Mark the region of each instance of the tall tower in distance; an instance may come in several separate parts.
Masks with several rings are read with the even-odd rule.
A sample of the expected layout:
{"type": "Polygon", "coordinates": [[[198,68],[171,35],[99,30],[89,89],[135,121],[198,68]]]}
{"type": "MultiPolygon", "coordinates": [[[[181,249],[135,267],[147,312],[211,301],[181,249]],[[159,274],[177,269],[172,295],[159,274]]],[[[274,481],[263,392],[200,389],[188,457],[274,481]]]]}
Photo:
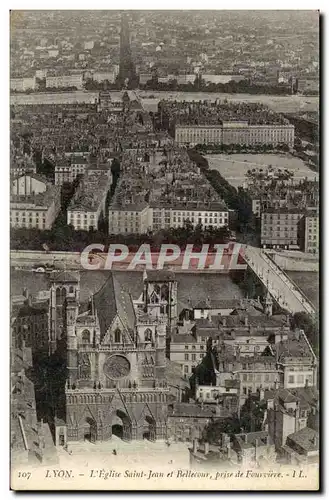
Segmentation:
{"type": "Polygon", "coordinates": [[[138,85],[138,79],[136,73],[136,69],[132,57],[131,49],[130,44],[130,36],[128,20],[127,14],[123,13],[121,19],[120,47],[120,64],[119,68],[118,81],[122,87],[129,88],[136,88],[138,85]]]}

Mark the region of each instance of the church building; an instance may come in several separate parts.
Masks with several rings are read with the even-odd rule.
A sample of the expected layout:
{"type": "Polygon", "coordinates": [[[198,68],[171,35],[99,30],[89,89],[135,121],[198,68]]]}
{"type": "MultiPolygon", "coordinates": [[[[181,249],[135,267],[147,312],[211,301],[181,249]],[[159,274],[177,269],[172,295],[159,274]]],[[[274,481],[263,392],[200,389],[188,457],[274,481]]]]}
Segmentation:
{"type": "Polygon", "coordinates": [[[111,439],[114,434],[126,440],[147,439],[167,439],[167,412],[170,393],[166,379],[166,339],[170,325],[177,315],[177,285],[173,273],[151,271],[143,275],[143,290],[139,300],[134,302],[130,293],[111,272],[99,291],[90,297],[88,306],[79,304],[80,286],[79,277],[67,272],[61,273],[53,281],[51,291],[51,335],[52,349],[60,350],[65,357],[67,374],[65,390],[66,428],[62,424],[56,435],[57,444],[66,445],[66,440],[71,441],[88,439],[93,442],[111,439]]]}

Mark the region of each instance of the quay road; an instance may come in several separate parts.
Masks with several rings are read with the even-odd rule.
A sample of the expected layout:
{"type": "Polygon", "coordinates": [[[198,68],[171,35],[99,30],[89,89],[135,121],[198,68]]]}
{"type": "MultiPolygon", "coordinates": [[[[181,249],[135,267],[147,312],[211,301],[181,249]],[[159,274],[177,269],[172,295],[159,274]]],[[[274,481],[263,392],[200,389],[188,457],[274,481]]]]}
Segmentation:
{"type": "MultiPolygon", "coordinates": [[[[257,276],[277,303],[292,314],[303,311],[314,316],[317,313],[316,308],[303,293],[291,280],[286,274],[269,256],[263,249],[257,248],[249,245],[245,245],[244,249],[244,258],[247,264],[257,276]]],[[[43,266],[48,265],[57,270],[69,269],[74,270],[82,270],[80,252],[51,252],[47,253],[44,251],[19,251],[11,250],[11,267],[18,269],[30,270],[35,269],[39,266],[43,266]]],[[[128,264],[118,265],[114,266],[114,270],[126,270],[128,264]]],[[[104,262],[104,255],[97,255],[96,259],[100,258],[99,262],[104,262]]],[[[205,270],[201,271],[213,273],[218,271],[205,270]]],[[[177,271],[182,272],[181,266],[179,264],[177,271]]],[[[193,272],[193,269],[188,269],[187,272],[193,272]]],[[[92,264],[97,264],[95,259],[92,264]]],[[[175,266],[170,266],[173,270],[175,266]]],[[[141,269],[136,268],[136,271],[141,269]]]]}
{"type": "MultiPolygon", "coordinates": [[[[54,272],[60,270],[81,270],[85,268],[81,261],[81,254],[78,252],[65,252],[19,251],[11,250],[11,266],[17,270],[28,270],[38,272],[54,272]]],[[[214,263],[216,254],[206,254],[206,256],[203,269],[197,269],[198,264],[198,260],[192,258],[190,263],[183,269],[183,256],[182,254],[169,264],[164,263],[164,268],[179,272],[184,272],[189,273],[194,271],[214,274],[215,273],[229,273],[230,269],[231,254],[224,254],[221,259],[222,269],[210,269],[214,263]]],[[[134,260],[135,253],[131,252],[121,261],[113,262],[112,269],[116,271],[144,271],[144,264],[138,264],[129,269],[128,266],[134,260]]],[[[107,253],[92,253],[92,260],[88,260],[95,270],[107,270],[107,253]]],[[[152,268],[156,269],[159,256],[159,252],[153,252],[151,255],[152,268]]]]}
{"type": "Polygon", "coordinates": [[[316,308],[303,293],[290,279],[286,274],[270,257],[263,249],[250,246],[245,246],[245,259],[247,263],[267,289],[275,301],[283,308],[287,310],[292,314],[299,312],[305,312],[311,315],[316,315],[316,308]]]}

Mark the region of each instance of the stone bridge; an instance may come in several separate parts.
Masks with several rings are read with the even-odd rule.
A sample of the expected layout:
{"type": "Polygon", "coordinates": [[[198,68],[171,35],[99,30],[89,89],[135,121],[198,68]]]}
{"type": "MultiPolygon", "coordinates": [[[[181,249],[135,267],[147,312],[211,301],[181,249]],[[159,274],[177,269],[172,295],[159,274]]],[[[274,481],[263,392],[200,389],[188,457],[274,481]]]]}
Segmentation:
{"type": "Polygon", "coordinates": [[[273,261],[268,253],[262,249],[250,246],[245,246],[245,259],[248,265],[258,277],[277,303],[283,308],[287,310],[292,314],[299,312],[306,312],[312,315],[316,315],[316,308],[305,295],[291,280],[283,270],[273,261]]]}

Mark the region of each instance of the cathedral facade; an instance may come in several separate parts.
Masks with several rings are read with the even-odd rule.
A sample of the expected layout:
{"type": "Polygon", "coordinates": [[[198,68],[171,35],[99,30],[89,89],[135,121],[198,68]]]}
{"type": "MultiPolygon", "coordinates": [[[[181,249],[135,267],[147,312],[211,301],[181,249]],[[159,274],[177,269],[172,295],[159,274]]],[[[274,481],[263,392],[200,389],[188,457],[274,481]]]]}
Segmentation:
{"type": "Polygon", "coordinates": [[[166,361],[165,352],[168,329],[177,316],[177,283],[169,272],[153,272],[144,273],[143,286],[139,300],[133,301],[129,291],[122,286],[112,273],[99,291],[90,297],[89,304],[81,310],[79,303],[79,278],[64,272],[54,280],[51,289],[51,339],[53,348],[61,343],[66,359],[66,381],[65,392],[66,428],[56,433],[58,444],[66,445],[66,440],[72,441],[88,439],[92,442],[111,439],[114,434],[126,440],[144,439],[167,439],[167,414],[169,398],[169,390],[166,379],[166,361]]]}

